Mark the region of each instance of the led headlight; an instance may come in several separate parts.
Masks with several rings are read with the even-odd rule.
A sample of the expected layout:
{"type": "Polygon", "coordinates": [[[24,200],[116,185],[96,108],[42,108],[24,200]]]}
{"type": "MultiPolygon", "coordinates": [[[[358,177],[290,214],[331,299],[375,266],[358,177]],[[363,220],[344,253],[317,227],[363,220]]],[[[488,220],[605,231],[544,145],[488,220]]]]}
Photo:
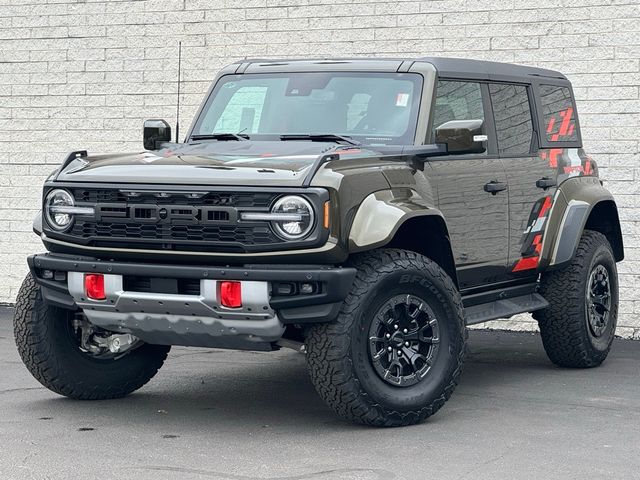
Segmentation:
{"type": "Polygon", "coordinates": [[[285,239],[291,240],[300,239],[306,236],[313,229],[314,223],[314,212],[312,206],[305,198],[293,195],[289,195],[281,198],[276,201],[271,211],[272,219],[272,224],[278,235],[285,239]]]}
{"type": "Polygon", "coordinates": [[[56,230],[61,231],[65,230],[71,225],[73,217],[69,212],[69,209],[75,205],[73,196],[68,191],[59,189],[54,189],[46,197],[43,211],[44,210],[49,226],[56,230]]]}

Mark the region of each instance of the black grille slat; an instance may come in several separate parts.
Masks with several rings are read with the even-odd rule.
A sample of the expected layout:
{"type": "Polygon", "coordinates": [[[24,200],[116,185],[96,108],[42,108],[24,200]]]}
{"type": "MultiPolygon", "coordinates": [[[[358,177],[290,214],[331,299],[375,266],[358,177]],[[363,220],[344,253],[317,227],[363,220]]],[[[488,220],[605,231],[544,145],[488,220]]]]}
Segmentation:
{"type": "Polygon", "coordinates": [[[272,243],[279,241],[269,230],[257,227],[238,227],[226,229],[222,226],[212,226],[192,225],[188,226],[156,224],[148,224],[144,225],[108,223],[92,224],[78,219],[70,231],[71,235],[84,238],[95,237],[102,237],[106,239],[153,238],[171,240],[208,241],[214,242],[219,241],[253,244],[272,243]]]}
{"type": "Polygon", "coordinates": [[[117,190],[76,188],[72,191],[77,201],[89,203],[134,203],[138,204],[145,203],[156,205],[177,205],[200,206],[232,206],[246,208],[267,208],[278,194],[261,192],[240,192],[236,193],[216,192],[210,192],[200,198],[189,198],[186,191],[184,194],[179,193],[166,197],[161,197],[150,194],[142,194],[137,197],[128,197],[123,193],[117,190]]]}
{"type": "Polygon", "coordinates": [[[215,211],[211,211],[207,212],[207,216],[209,221],[229,221],[229,213],[226,211],[221,211],[213,210],[215,211]]]}

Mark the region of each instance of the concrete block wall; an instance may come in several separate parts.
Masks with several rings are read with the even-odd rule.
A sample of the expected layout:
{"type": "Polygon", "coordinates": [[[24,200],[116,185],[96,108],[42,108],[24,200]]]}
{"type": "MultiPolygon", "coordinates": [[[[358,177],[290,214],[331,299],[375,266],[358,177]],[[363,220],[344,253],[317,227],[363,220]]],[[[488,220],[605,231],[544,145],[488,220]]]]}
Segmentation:
{"type": "MultiPolygon", "coordinates": [[[[153,0],[118,1],[70,0],[0,0],[0,302],[13,303],[26,270],[25,255],[43,248],[31,231],[31,220],[40,206],[40,184],[69,150],[82,148],[94,152],[132,151],[141,149],[141,125],[144,118],[159,117],[175,122],[177,42],[183,40],[183,89],[181,117],[183,130],[219,67],[244,57],[403,56],[445,55],[521,63],[562,70],[574,83],[585,146],[600,165],[603,178],[618,200],[626,245],[626,259],[619,267],[622,291],[619,334],[640,339],[640,213],[640,0],[435,0],[431,1],[325,0],[153,0]]],[[[525,316],[510,322],[497,322],[498,327],[532,328],[534,324],[525,316]]]]}

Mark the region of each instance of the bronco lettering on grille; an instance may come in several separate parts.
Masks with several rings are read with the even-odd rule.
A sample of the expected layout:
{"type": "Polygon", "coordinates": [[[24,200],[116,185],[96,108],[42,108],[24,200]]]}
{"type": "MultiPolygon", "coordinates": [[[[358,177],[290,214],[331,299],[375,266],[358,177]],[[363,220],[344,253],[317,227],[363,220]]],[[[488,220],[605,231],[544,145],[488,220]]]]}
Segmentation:
{"type": "Polygon", "coordinates": [[[161,223],[182,225],[205,224],[236,223],[238,218],[237,211],[234,207],[197,207],[182,205],[161,205],[112,203],[114,204],[100,204],[96,206],[96,220],[105,222],[114,221],[121,223],[161,223]]]}

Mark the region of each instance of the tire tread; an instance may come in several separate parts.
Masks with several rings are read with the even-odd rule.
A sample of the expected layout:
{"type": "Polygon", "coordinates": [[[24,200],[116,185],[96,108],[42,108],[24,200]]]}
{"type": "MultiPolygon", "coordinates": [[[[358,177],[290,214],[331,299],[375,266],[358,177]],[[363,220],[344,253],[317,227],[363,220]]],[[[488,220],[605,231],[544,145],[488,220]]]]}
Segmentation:
{"type": "Polygon", "coordinates": [[[611,348],[611,341],[605,351],[595,352],[591,345],[582,311],[579,307],[585,300],[581,282],[589,273],[590,258],[598,247],[603,246],[611,250],[609,242],[601,232],[585,230],[578,245],[575,255],[569,264],[561,270],[548,272],[542,275],[540,294],[550,303],[548,308],[534,312],[534,318],[538,320],[543,346],[550,360],[558,366],[576,368],[590,368],[600,365],[607,356],[611,348]]]}
{"type": "Polygon", "coordinates": [[[96,400],[121,398],[142,387],[154,376],[163,364],[170,348],[145,345],[138,348],[146,348],[144,365],[124,381],[114,384],[110,384],[90,379],[83,382],[69,381],[69,374],[55,352],[55,345],[49,334],[49,322],[41,320],[55,313],[56,309],[46,304],[41,298],[40,289],[30,273],[25,279],[18,293],[14,318],[14,339],[23,362],[32,375],[44,386],[54,392],[67,397],[84,400],[96,400]]]}
{"type": "Polygon", "coordinates": [[[307,338],[307,365],[314,386],[324,401],[343,418],[358,423],[383,427],[403,426],[418,423],[437,412],[452,395],[461,375],[466,347],[467,331],[464,321],[463,307],[460,295],[449,276],[433,261],[414,252],[395,249],[379,249],[361,255],[353,262],[358,271],[351,291],[345,301],[336,322],[314,326],[309,330],[307,338]],[[364,390],[354,372],[349,353],[351,341],[351,329],[356,310],[362,305],[363,298],[385,274],[395,271],[399,265],[427,272],[429,276],[440,280],[453,303],[459,328],[463,332],[462,345],[454,361],[455,365],[448,384],[443,388],[441,394],[429,404],[417,410],[403,412],[388,409],[373,401],[364,390]]]}

